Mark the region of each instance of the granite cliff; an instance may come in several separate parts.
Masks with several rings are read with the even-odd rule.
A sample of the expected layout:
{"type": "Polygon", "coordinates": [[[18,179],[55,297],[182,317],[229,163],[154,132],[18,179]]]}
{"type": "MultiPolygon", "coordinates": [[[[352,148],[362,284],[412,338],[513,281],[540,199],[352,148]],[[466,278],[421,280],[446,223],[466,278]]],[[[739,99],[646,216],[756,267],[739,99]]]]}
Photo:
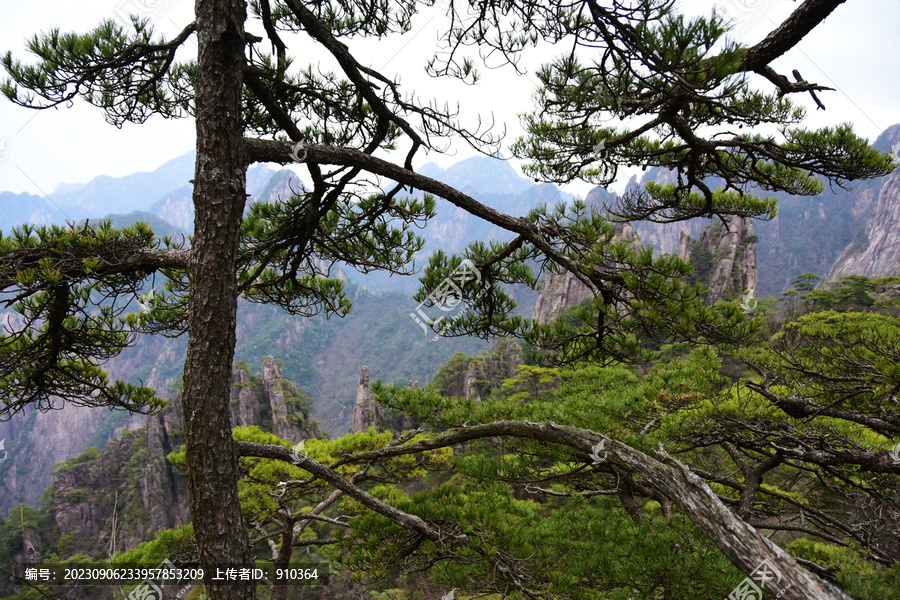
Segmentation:
{"type": "MultiPolygon", "coordinates": [[[[560,316],[565,309],[570,308],[591,297],[591,292],[582,282],[569,271],[558,273],[548,272],[545,276],[542,290],[535,304],[532,318],[542,324],[548,323],[560,316]]],[[[634,228],[631,224],[627,223],[619,226],[619,231],[613,238],[612,243],[629,242],[637,249],[640,245],[634,228]]]]}
{"type": "MultiPolygon", "coordinates": [[[[757,267],[757,241],[752,220],[732,216],[727,223],[727,228],[720,222],[713,222],[700,229],[697,239],[692,239],[690,229],[682,228],[673,251],[681,258],[692,263],[694,270],[690,282],[699,281],[711,289],[706,302],[712,304],[720,300],[734,300],[748,290],[757,291],[759,284],[759,275],[757,267]]],[[[543,324],[549,323],[561,315],[564,310],[577,305],[591,296],[590,290],[569,272],[556,274],[548,273],[544,280],[544,287],[536,303],[532,318],[543,324]]],[[[636,249],[642,245],[634,227],[626,222],[613,240],[631,242],[636,249]]]]}
{"type": "MultiPolygon", "coordinates": [[[[890,175],[882,179],[876,197],[865,204],[866,211],[870,216],[864,227],[859,230],[854,240],[841,253],[824,278],[825,282],[843,275],[860,275],[872,278],[890,276],[900,274],[900,167],[890,175]]],[[[883,151],[892,151],[900,164],[900,125],[895,125],[880,136],[875,145],[883,151]]]]}
{"type": "Polygon", "coordinates": [[[745,218],[733,216],[727,220],[727,226],[721,222],[713,222],[705,227],[698,239],[692,240],[687,229],[682,228],[678,248],[679,257],[692,263],[694,270],[691,279],[705,284],[710,290],[706,303],[713,304],[721,300],[733,300],[740,297],[746,291],[757,292],[759,284],[759,277],[757,265],[757,237],[754,233],[753,221],[745,218]]]}
{"type": "Polygon", "coordinates": [[[381,430],[384,417],[384,411],[380,404],[374,401],[370,386],[369,366],[364,366],[360,369],[357,389],[356,402],[353,409],[351,424],[348,433],[357,433],[367,431],[369,427],[373,427],[377,430],[381,430]]]}

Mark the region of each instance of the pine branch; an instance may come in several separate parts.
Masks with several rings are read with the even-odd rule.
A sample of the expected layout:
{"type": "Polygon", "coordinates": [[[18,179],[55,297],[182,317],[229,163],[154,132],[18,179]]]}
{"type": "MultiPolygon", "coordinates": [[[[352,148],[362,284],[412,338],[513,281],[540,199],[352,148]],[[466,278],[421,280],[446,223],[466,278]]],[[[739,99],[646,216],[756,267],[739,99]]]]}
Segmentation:
{"type": "MultiPolygon", "coordinates": [[[[781,588],[789,587],[782,596],[786,600],[805,600],[811,596],[820,600],[853,600],[841,590],[804,570],[792,557],[726,508],[706,483],[686,466],[661,450],[659,458],[654,458],[627,445],[585,429],[548,423],[535,423],[519,421],[497,421],[492,423],[468,427],[428,440],[345,456],[333,464],[332,468],[352,462],[369,461],[441,448],[479,439],[500,436],[523,437],[567,446],[581,452],[584,460],[589,462],[592,449],[602,440],[608,461],[626,472],[636,475],[682,505],[690,518],[738,568],[749,575],[766,559],[783,573],[781,588]]],[[[280,446],[242,442],[237,442],[240,455],[273,458],[290,461],[290,449],[280,446]]],[[[328,468],[308,459],[303,467],[316,474],[320,472],[328,477],[328,481],[349,493],[364,494],[328,468]]],[[[386,515],[385,507],[370,504],[371,508],[386,515]]],[[[782,590],[773,587],[768,590],[776,594],[782,590]]],[[[414,521],[415,529],[423,526],[414,521]]]]}
{"type": "MultiPolygon", "coordinates": [[[[457,543],[466,541],[466,536],[450,532],[443,532],[430,526],[418,516],[406,513],[391,506],[364,491],[326,466],[306,456],[299,466],[333,485],[368,508],[385,516],[404,528],[415,531],[430,541],[457,543]]],[[[288,462],[294,461],[290,448],[269,444],[241,441],[236,442],[240,455],[282,460],[288,462]]]]}
{"type": "MultiPolygon", "coordinates": [[[[571,259],[559,252],[545,240],[536,226],[523,217],[515,218],[500,212],[441,182],[413,171],[354,149],[333,147],[315,144],[306,144],[307,162],[361,167],[370,172],[436,195],[445,199],[475,216],[519,235],[540,249],[551,259],[571,272],[590,289],[597,290],[596,286],[571,259]]],[[[286,164],[293,162],[291,155],[292,147],[290,143],[258,139],[244,138],[248,162],[275,162],[286,164]]]]}

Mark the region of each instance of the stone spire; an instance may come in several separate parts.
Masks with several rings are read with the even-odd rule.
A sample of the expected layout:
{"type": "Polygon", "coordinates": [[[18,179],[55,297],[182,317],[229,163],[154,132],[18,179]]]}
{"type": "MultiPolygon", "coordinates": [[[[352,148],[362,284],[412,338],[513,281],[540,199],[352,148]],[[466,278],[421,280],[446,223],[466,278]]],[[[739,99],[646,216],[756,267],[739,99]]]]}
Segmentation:
{"type": "Polygon", "coordinates": [[[360,369],[356,403],[353,412],[349,433],[365,432],[369,427],[374,426],[377,430],[379,422],[383,420],[383,408],[374,401],[370,387],[369,366],[364,366],[360,369]]]}
{"type": "Polygon", "coordinates": [[[283,382],[282,369],[271,356],[266,356],[262,364],[262,376],[264,392],[270,406],[273,432],[281,438],[290,440],[297,439],[301,434],[300,430],[289,423],[288,409],[283,388],[283,382]]]}

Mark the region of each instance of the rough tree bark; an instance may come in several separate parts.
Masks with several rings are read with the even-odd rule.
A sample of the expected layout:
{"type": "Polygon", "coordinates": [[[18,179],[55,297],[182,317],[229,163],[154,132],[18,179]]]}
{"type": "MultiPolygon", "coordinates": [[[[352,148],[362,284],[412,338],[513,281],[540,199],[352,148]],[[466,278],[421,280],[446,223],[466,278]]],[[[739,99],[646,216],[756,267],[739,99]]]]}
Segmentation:
{"type": "Polygon", "coordinates": [[[250,543],[242,521],[237,490],[238,462],[228,406],[236,320],[236,262],[245,198],[246,162],[243,155],[241,98],[246,6],[242,0],[197,0],[195,5],[199,54],[195,85],[197,149],[193,197],[195,212],[195,229],[189,269],[189,337],[184,380],[183,406],[192,523],[210,600],[244,600],[256,598],[253,583],[220,584],[210,579],[215,567],[227,565],[251,565],[250,543]]]}

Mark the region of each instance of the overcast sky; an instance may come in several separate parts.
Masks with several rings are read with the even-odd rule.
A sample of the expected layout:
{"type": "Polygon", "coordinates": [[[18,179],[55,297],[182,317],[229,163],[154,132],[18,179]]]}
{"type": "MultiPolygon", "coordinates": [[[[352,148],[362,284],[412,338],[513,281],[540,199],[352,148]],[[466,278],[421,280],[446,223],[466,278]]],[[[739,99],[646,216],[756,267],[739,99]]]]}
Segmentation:
{"type": "MultiPolygon", "coordinates": [[[[59,184],[85,182],[99,175],[123,176],[138,171],[148,171],[191,149],[195,135],[191,119],[168,121],[156,117],[141,125],[127,124],[120,130],[106,123],[102,111],[78,100],[73,107],[36,111],[18,107],[0,96],[0,140],[5,140],[5,149],[0,145],[0,190],[50,195],[59,184]]],[[[809,108],[809,127],[852,121],[857,132],[873,141],[885,128],[900,121],[900,34],[900,0],[849,0],[798,46],[773,65],[785,75],[797,68],[807,80],[834,87],[838,91],[819,94],[828,110],[817,111],[808,96],[796,100],[809,108]]],[[[388,76],[399,76],[402,84],[424,100],[432,98],[460,105],[462,122],[473,124],[479,115],[489,123],[492,118],[506,126],[505,149],[522,133],[518,115],[533,109],[534,75],[518,77],[508,69],[484,70],[482,83],[471,89],[425,77],[422,67],[433,52],[438,27],[446,21],[436,12],[418,16],[413,31],[401,38],[363,44],[350,42],[351,52],[388,76]]],[[[192,20],[192,0],[39,0],[31,2],[0,0],[4,17],[0,22],[0,52],[11,50],[15,56],[30,61],[24,49],[25,39],[33,33],[55,27],[84,33],[109,15],[143,11],[170,37],[192,20]]],[[[761,39],[798,5],[792,0],[728,0],[715,3],[736,21],[736,37],[750,45],[761,39]]],[[[445,166],[474,154],[466,145],[457,142],[449,155],[422,155],[416,167],[431,160],[445,166]]],[[[706,13],[714,3],[700,0],[681,0],[686,13],[706,13]]],[[[531,53],[533,66],[553,53],[548,49],[531,53]]],[[[590,186],[573,184],[567,191],[584,194],[590,186]]],[[[255,22],[250,31],[262,33],[255,22]]]]}

